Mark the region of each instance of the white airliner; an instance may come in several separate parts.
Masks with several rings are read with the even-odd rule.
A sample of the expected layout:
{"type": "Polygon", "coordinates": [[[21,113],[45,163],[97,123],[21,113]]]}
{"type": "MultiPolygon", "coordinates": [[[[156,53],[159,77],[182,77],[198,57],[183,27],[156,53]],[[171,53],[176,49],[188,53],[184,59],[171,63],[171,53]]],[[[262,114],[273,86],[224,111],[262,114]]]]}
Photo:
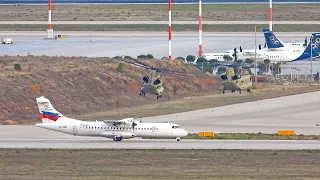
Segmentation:
{"type": "Polygon", "coordinates": [[[120,120],[87,121],[85,121],[69,118],[64,116],[53,107],[48,99],[43,97],[38,97],[40,98],[36,98],[37,104],[41,115],[42,123],[37,123],[36,126],[39,127],[64,133],[76,136],[97,136],[102,137],[111,138],[115,141],[120,141],[123,139],[128,139],[136,137],[151,137],[176,138],[179,142],[181,137],[188,135],[188,132],[181,128],[177,124],[171,123],[142,123],[134,120],[134,118],[128,118],[120,120]]]}
{"type": "MultiPolygon", "coordinates": [[[[275,40],[270,43],[275,44],[277,45],[271,45],[279,48],[257,48],[256,53],[257,61],[261,62],[262,61],[266,59],[268,59],[273,63],[278,63],[296,61],[306,60],[310,58],[311,56],[311,46],[312,48],[312,57],[319,57],[320,43],[320,32],[318,33],[314,33],[313,32],[311,41],[309,42],[307,46],[303,47],[304,46],[294,46],[278,47],[279,41],[275,40]]],[[[238,51],[235,49],[234,51],[230,50],[225,53],[208,53],[201,55],[204,57],[208,60],[213,59],[218,56],[220,57],[219,61],[224,61],[223,58],[224,55],[228,55],[232,57],[232,56],[236,55],[238,60],[239,59],[244,60],[248,58],[253,59],[255,59],[255,50],[243,50],[238,51]]],[[[269,42],[269,47],[271,46],[269,42]]],[[[268,45],[268,40],[267,43],[268,45]]]]}

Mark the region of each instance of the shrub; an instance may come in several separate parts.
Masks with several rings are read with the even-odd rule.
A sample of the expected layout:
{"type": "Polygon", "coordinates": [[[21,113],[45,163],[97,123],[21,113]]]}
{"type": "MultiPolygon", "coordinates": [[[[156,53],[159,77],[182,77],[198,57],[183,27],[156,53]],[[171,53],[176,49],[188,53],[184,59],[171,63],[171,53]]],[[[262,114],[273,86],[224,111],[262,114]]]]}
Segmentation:
{"type": "Polygon", "coordinates": [[[206,64],[207,64],[208,60],[207,62],[206,58],[202,57],[199,57],[197,60],[197,64],[203,64],[201,63],[206,64]]]}
{"type": "Polygon", "coordinates": [[[184,61],[185,61],[185,58],[181,57],[176,57],[175,60],[179,60],[180,59],[184,61]]]}
{"type": "Polygon", "coordinates": [[[116,69],[118,72],[123,72],[125,64],[124,66],[124,63],[120,62],[122,63],[119,63],[116,69]]]}
{"type": "Polygon", "coordinates": [[[140,55],[136,57],[138,58],[136,59],[144,59],[148,57],[145,55],[140,55]]]}
{"type": "Polygon", "coordinates": [[[124,56],[124,59],[134,59],[130,56],[124,56]]]}
{"type": "Polygon", "coordinates": [[[147,57],[149,59],[154,59],[153,55],[151,54],[147,54],[146,58],[147,57]]]}
{"type": "Polygon", "coordinates": [[[192,63],[190,62],[194,62],[196,57],[192,55],[188,55],[186,59],[188,61],[186,62],[192,63]]]}
{"type": "Polygon", "coordinates": [[[21,71],[21,65],[19,64],[14,64],[14,70],[19,71],[21,71]]]}

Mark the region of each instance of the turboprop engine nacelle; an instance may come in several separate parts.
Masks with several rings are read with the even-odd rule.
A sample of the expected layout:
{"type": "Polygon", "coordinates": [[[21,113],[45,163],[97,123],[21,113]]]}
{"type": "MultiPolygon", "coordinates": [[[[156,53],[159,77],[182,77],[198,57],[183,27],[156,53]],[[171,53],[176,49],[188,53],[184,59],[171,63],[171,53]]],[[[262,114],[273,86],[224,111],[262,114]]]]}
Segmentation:
{"type": "Polygon", "coordinates": [[[126,126],[133,126],[137,125],[137,122],[134,121],[134,118],[127,118],[122,120],[124,120],[125,127],[126,126]]]}
{"type": "Polygon", "coordinates": [[[100,133],[100,136],[108,138],[121,137],[123,138],[121,139],[130,139],[136,137],[136,135],[132,133],[121,131],[107,131],[100,133]]]}

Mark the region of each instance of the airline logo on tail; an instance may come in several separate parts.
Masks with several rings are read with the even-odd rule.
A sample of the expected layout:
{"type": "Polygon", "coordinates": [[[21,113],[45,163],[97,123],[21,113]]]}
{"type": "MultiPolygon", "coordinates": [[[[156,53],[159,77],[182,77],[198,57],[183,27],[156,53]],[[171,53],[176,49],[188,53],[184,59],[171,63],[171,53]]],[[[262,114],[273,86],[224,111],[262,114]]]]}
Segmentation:
{"type": "Polygon", "coordinates": [[[269,49],[270,48],[277,48],[284,47],[284,46],[281,42],[273,33],[273,32],[268,29],[263,29],[264,35],[269,49]]]}
{"type": "Polygon", "coordinates": [[[63,117],[58,115],[60,114],[56,113],[49,112],[43,111],[41,111],[40,116],[43,120],[45,118],[53,121],[57,121],[59,119],[57,118],[63,117]]]}
{"type": "Polygon", "coordinates": [[[313,52],[319,52],[320,41],[320,37],[315,38],[311,39],[313,40],[312,43],[312,48],[313,52]]]}

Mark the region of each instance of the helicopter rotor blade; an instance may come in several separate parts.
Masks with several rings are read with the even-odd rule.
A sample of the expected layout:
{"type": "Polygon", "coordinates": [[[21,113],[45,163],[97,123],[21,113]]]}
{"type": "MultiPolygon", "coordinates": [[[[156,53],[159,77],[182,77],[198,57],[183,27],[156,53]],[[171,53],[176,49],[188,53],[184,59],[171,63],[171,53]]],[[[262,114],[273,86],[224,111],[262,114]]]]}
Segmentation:
{"type": "Polygon", "coordinates": [[[154,70],[159,73],[169,74],[174,75],[178,75],[178,74],[182,75],[186,75],[186,72],[180,71],[178,71],[166,69],[155,68],[140,61],[133,58],[117,58],[120,60],[128,63],[134,65],[145,68],[146,69],[150,70],[154,70]]]}

